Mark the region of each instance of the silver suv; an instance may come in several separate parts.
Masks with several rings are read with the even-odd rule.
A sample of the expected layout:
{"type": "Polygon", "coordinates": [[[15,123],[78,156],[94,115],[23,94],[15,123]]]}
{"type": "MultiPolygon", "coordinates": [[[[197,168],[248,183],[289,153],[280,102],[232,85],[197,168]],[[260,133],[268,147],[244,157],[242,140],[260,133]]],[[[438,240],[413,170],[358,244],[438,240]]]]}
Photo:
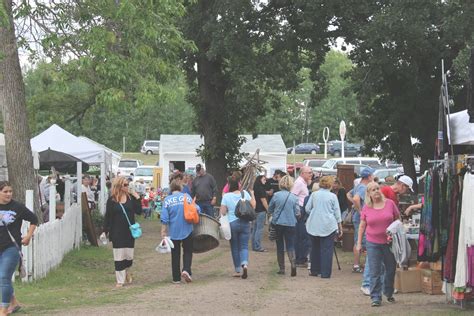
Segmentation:
{"type": "Polygon", "coordinates": [[[145,140],[141,148],[141,153],[149,155],[154,154],[159,154],[160,142],[159,140],[145,140]]]}

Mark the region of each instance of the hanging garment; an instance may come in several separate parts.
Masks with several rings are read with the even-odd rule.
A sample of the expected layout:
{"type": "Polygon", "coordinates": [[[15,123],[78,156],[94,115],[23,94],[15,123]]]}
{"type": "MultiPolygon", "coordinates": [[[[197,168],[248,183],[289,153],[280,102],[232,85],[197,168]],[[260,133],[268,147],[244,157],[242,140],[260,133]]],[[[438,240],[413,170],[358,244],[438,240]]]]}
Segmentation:
{"type": "Polygon", "coordinates": [[[461,178],[458,174],[453,179],[452,183],[450,199],[449,200],[449,236],[445,254],[444,256],[443,277],[448,283],[452,283],[454,281],[455,273],[457,250],[458,245],[459,225],[459,220],[461,208],[461,203],[460,186],[459,182],[461,178]]]}
{"type": "Polygon", "coordinates": [[[456,272],[454,284],[455,287],[466,287],[468,276],[471,275],[472,271],[468,271],[468,254],[467,256],[468,247],[474,245],[474,194],[471,193],[474,192],[474,174],[466,173],[464,177],[462,200],[462,205],[460,225],[458,249],[456,267],[456,272]]]}

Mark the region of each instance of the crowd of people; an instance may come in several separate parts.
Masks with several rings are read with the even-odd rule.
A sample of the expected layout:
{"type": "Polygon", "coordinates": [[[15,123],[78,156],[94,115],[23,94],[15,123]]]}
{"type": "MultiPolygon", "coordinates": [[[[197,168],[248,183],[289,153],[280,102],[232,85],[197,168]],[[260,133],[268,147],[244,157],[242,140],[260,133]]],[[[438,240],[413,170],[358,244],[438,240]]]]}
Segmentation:
{"type": "MultiPolygon", "coordinates": [[[[275,230],[276,258],[279,276],[285,274],[285,250],[291,266],[291,277],[297,276],[297,267],[307,267],[310,277],[330,278],[332,274],[333,254],[336,241],[341,239],[343,232],[342,224],[343,214],[351,213],[355,230],[353,273],[362,273],[361,291],[372,298],[372,306],[381,306],[382,294],[386,296],[388,302],[394,302],[394,279],[396,263],[387,241],[386,228],[401,215],[398,208],[399,195],[412,191],[413,180],[406,176],[400,177],[393,185],[381,187],[374,181],[372,168],[366,168],[361,171],[361,176],[352,190],[346,193],[339,180],[332,176],[315,177],[310,167],[302,167],[296,180],[281,170],[276,170],[271,178],[259,175],[251,189],[243,190],[241,182],[242,172],[236,171],[230,175],[224,188],[218,214],[213,211],[216,204],[217,188],[215,180],[201,165],[196,165],[196,177],[187,174],[175,173],[171,176],[168,195],[163,198],[160,215],[162,239],[168,238],[175,246],[171,249],[172,283],[192,282],[193,234],[193,224],[185,220],[183,204],[196,202],[198,212],[212,217],[227,215],[231,231],[230,246],[233,265],[233,276],[245,279],[249,277],[249,243],[254,252],[267,252],[262,241],[265,224],[267,220],[275,230]],[[247,200],[257,213],[253,222],[237,217],[236,207],[241,199],[247,200]],[[361,265],[360,256],[365,248],[367,252],[365,264],[361,265]],[[353,205],[351,211],[348,202],[353,205]]],[[[116,176],[108,186],[109,196],[106,207],[103,231],[112,244],[117,289],[134,280],[129,270],[133,264],[135,239],[129,227],[136,223],[135,216],[143,214],[145,218],[150,218],[157,192],[139,180],[132,185],[131,179],[116,176]]],[[[0,278],[2,293],[1,315],[6,315],[18,307],[11,282],[11,276],[19,260],[19,244],[28,244],[38,222],[37,217],[22,204],[12,200],[11,186],[6,182],[1,182],[0,188],[0,278]],[[25,237],[20,238],[20,228],[22,219],[31,222],[30,229],[25,237]]],[[[82,179],[83,192],[94,201],[93,192],[94,180],[86,176],[82,179]]]]}

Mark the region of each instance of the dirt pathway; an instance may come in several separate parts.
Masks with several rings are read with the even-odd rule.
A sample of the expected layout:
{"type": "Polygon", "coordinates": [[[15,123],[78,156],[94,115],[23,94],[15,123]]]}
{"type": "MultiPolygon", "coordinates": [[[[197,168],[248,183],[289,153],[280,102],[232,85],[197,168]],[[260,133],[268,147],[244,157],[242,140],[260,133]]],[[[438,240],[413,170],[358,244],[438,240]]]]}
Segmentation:
{"type": "Polygon", "coordinates": [[[383,303],[381,308],[370,308],[370,299],[362,295],[359,289],[361,275],[351,273],[351,255],[338,251],[343,271],[338,271],[334,261],[333,277],[328,280],[308,276],[307,269],[299,268],[297,277],[283,276],[276,275],[277,268],[275,250],[275,246],[265,238],[265,247],[270,251],[266,253],[250,252],[249,278],[245,280],[230,277],[233,271],[229,243],[223,239],[219,248],[207,253],[195,255],[193,259],[193,283],[176,285],[171,283],[170,255],[157,254],[154,249],[159,239],[159,224],[149,221],[144,223],[144,237],[137,241],[134,267],[135,282],[132,286],[120,289],[129,292],[129,299],[122,304],[106,305],[76,310],[58,310],[57,314],[68,315],[207,315],[213,314],[234,315],[250,314],[261,315],[307,315],[334,314],[338,315],[391,314],[397,315],[404,314],[426,315],[437,314],[444,315],[451,312],[456,312],[455,308],[444,303],[444,296],[432,296],[419,293],[413,294],[396,294],[396,304],[383,303]],[[139,295],[133,289],[140,289],[139,295]]]}

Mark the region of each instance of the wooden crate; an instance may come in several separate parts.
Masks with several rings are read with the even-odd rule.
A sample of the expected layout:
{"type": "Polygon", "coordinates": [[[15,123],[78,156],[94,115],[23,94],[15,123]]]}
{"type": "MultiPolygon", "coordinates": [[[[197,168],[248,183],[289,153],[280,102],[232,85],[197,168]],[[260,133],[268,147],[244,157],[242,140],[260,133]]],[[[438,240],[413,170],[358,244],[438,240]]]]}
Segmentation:
{"type": "Polygon", "coordinates": [[[441,271],[439,271],[428,269],[423,269],[421,278],[422,284],[422,292],[426,294],[435,295],[442,294],[442,288],[441,271]]]}

